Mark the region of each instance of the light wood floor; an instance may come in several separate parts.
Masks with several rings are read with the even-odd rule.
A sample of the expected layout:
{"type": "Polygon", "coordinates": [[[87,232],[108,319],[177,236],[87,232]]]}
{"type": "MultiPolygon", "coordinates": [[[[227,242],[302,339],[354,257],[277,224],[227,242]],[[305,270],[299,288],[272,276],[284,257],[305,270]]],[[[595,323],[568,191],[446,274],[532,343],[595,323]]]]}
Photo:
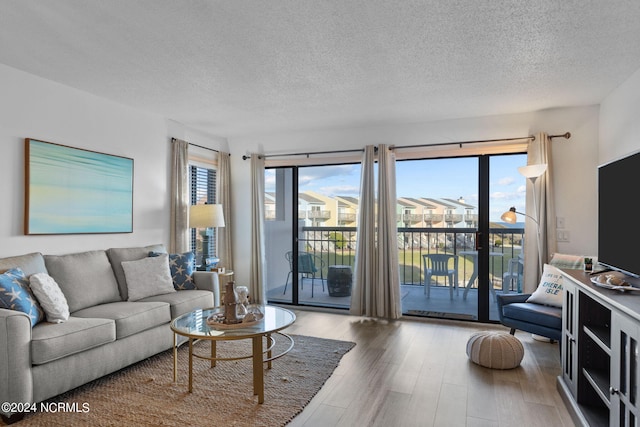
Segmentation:
{"type": "Polygon", "coordinates": [[[574,425],[556,389],[556,378],[561,372],[558,345],[533,340],[530,333],[516,332],[525,349],[525,356],[520,367],[512,370],[492,370],[473,364],[466,355],[466,343],[472,333],[482,330],[508,330],[501,326],[446,320],[403,320],[392,322],[366,319],[342,314],[295,310],[297,317],[296,323],[284,332],[351,341],[357,344],[343,359],[333,375],[300,415],[291,422],[289,426],[447,426],[497,426],[502,427],[525,426],[540,426],[549,427],[574,425]]]}

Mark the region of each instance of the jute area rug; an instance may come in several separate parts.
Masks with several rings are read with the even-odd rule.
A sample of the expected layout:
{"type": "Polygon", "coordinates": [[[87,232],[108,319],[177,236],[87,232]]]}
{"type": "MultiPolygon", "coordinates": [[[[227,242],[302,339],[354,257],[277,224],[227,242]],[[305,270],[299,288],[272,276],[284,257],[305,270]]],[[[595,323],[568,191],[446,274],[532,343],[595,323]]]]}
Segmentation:
{"type": "MultiPolygon", "coordinates": [[[[46,402],[64,402],[79,409],[75,412],[38,413],[28,415],[17,425],[40,426],[277,426],[285,425],[301,412],[330,376],[342,358],[355,344],[348,342],[297,335],[292,335],[295,345],[290,353],[274,361],[270,370],[265,368],[265,402],[259,405],[253,391],[251,359],[217,362],[217,366],[211,369],[208,361],[194,358],[194,380],[193,393],[188,393],[188,348],[185,344],[179,349],[178,382],[173,382],[173,354],[170,350],[56,397],[46,402]]],[[[251,354],[251,340],[218,343],[218,357],[226,357],[251,354]]],[[[199,342],[193,347],[201,354],[208,354],[209,342],[199,342]]],[[[286,339],[277,336],[276,352],[286,347],[286,339]]]]}

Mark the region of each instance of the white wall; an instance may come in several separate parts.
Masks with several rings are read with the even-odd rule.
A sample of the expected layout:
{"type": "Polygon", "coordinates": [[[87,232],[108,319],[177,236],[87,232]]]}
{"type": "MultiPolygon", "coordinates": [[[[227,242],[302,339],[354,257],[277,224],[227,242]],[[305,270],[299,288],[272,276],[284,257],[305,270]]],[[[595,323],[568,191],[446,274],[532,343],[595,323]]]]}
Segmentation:
{"type": "Polygon", "coordinates": [[[640,69],[615,90],[601,103],[600,116],[600,130],[599,163],[602,164],[640,150],[640,69]]]}
{"type": "Polygon", "coordinates": [[[169,200],[167,190],[170,184],[169,167],[171,137],[186,139],[194,143],[228,151],[226,139],[205,136],[159,116],[138,111],[89,94],[0,65],[0,144],[3,164],[0,170],[0,192],[3,201],[0,205],[0,257],[37,251],[49,254],[60,254],[93,249],[102,249],[160,243],[167,244],[169,239],[169,200]],[[24,176],[24,138],[30,138],[127,157],[134,158],[134,232],[126,234],[23,236],[24,176]]]}
{"type": "Polygon", "coordinates": [[[596,170],[598,162],[598,106],[590,107],[555,109],[523,114],[488,117],[427,123],[299,132],[230,138],[229,143],[231,150],[235,218],[234,235],[234,262],[237,282],[248,282],[248,258],[242,255],[250,253],[250,229],[242,225],[250,222],[250,162],[242,160],[241,156],[252,152],[273,153],[358,149],[370,144],[385,143],[399,145],[407,145],[528,136],[542,131],[552,134],[573,133],[570,140],[556,139],[553,144],[553,155],[555,178],[557,215],[565,218],[566,229],[570,231],[571,240],[567,243],[559,243],[558,251],[570,253],[594,253],[596,248],[596,214],[597,210],[596,185],[596,170]],[[247,269],[240,268],[243,263],[247,264],[247,269]]]}

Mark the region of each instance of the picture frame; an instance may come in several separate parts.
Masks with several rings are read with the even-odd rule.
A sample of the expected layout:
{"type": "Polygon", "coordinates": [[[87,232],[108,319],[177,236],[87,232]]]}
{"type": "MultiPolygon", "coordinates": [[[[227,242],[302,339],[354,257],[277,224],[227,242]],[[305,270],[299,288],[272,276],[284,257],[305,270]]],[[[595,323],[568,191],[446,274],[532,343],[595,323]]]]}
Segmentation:
{"type": "Polygon", "coordinates": [[[25,138],[25,186],[24,231],[25,235],[133,233],[133,191],[134,163],[133,159],[29,138],[25,138]]]}

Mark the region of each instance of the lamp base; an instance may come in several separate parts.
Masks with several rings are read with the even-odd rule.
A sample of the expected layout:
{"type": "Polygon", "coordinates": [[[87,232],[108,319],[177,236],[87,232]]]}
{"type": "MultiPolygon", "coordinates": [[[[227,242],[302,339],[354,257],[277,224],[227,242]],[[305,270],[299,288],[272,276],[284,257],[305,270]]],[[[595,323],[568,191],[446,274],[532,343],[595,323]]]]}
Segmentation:
{"type": "Polygon", "coordinates": [[[199,271],[210,271],[215,268],[216,268],[220,260],[220,259],[215,257],[211,257],[209,258],[204,258],[201,264],[197,266],[196,265],[196,270],[199,271]]]}

